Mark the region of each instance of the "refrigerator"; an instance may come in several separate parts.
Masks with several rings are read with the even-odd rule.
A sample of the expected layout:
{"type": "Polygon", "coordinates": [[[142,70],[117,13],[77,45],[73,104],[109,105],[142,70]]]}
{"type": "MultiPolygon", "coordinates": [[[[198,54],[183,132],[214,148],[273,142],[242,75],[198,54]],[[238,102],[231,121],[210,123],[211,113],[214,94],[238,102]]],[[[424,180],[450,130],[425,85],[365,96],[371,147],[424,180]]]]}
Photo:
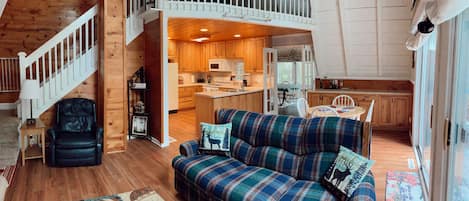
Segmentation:
{"type": "Polygon", "coordinates": [[[168,82],[169,106],[169,110],[170,112],[177,111],[178,109],[178,64],[176,63],[169,63],[168,66],[168,82]]]}

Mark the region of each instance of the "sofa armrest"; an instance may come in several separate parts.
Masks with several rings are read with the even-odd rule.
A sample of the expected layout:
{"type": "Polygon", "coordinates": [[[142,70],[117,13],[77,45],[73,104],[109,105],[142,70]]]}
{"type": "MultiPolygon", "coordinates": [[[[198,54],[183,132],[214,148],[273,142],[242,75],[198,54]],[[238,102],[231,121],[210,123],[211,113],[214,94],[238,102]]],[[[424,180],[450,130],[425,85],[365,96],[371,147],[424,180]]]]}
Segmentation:
{"type": "Polygon", "coordinates": [[[360,184],[348,201],[376,201],[375,185],[373,176],[371,172],[368,173],[368,174],[360,184]]]}
{"type": "Polygon", "coordinates": [[[104,131],[102,127],[99,127],[95,126],[94,125],[93,130],[96,135],[96,140],[98,144],[103,144],[103,135],[104,131]]]}
{"type": "Polygon", "coordinates": [[[180,154],[187,157],[190,157],[198,154],[199,142],[196,140],[193,140],[185,142],[180,145],[180,154]]]}
{"type": "Polygon", "coordinates": [[[48,128],[47,133],[50,143],[55,144],[55,140],[56,140],[58,134],[58,130],[54,127],[49,129],[48,128]]]}

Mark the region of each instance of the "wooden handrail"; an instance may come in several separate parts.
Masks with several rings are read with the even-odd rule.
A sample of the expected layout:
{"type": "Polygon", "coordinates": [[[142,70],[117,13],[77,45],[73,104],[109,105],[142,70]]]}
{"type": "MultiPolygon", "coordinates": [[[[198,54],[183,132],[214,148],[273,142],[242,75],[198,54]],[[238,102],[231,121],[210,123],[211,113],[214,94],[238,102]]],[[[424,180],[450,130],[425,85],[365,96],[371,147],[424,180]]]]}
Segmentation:
{"type": "Polygon", "coordinates": [[[371,122],[372,124],[372,118],[375,101],[373,99],[368,110],[368,112],[366,118],[364,122],[363,128],[362,145],[362,155],[369,158],[371,157],[371,143],[372,131],[372,127],[371,122]]]}

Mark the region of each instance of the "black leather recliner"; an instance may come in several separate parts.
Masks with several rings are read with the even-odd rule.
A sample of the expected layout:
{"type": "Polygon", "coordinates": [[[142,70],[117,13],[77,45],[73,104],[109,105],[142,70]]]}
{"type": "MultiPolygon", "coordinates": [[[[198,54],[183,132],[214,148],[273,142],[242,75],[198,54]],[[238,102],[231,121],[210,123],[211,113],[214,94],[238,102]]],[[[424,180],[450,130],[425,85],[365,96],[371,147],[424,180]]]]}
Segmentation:
{"type": "Polygon", "coordinates": [[[82,166],[97,165],[101,164],[103,146],[103,129],[96,125],[96,109],[95,102],[91,100],[79,98],[73,98],[71,99],[64,99],[56,104],[56,121],[54,127],[48,130],[48,134],[50,143],[48,149],[48,164],[51,166],[82,166]]]}

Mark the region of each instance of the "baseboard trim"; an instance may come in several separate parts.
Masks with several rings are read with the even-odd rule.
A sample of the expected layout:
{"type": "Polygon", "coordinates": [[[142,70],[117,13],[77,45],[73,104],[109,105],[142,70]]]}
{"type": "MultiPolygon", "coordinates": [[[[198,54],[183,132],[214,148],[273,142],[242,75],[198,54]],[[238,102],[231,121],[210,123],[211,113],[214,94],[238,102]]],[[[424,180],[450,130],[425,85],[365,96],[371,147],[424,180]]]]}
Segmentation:
{"type": "Polygon", "coordinates": [[[163,144],[157,139],[152,136],[151,138],[151,142],[159,146],[160,147],[165,148],[163,147],[168,147],[169,145],[169,143],[163,143],[163,144]]]}
{"type": "Polygon", "coordinates": [[[14,103],[0,103],[0,110],[11,110],[16,109],[16,104],[14,103]]]}

